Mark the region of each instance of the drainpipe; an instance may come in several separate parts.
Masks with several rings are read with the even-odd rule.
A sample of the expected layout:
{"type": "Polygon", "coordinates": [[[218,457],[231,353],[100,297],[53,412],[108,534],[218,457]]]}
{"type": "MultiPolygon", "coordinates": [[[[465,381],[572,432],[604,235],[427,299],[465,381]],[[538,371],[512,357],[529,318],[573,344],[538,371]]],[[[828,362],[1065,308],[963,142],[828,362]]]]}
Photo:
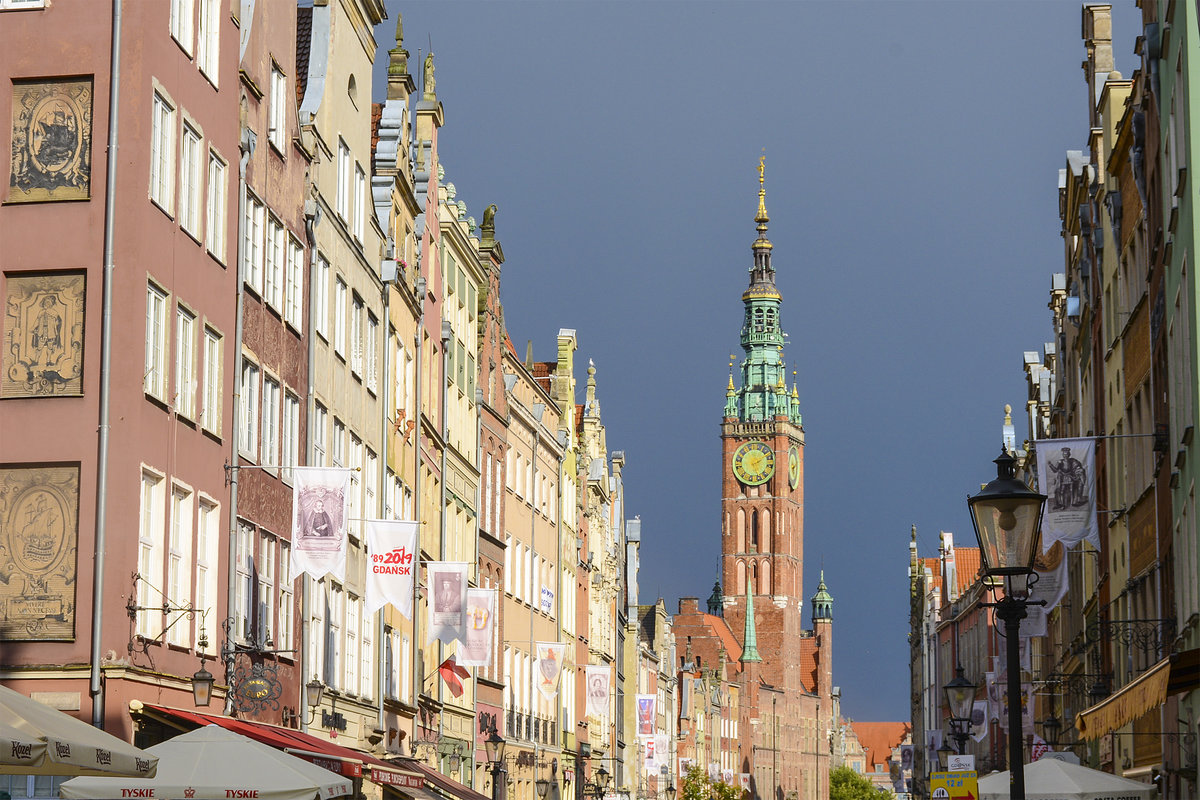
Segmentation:
{"type": "MultiPolygon", "coordinates": [[[[442,443],[440,461],[441,478],[440,483],[440,547],[439,558],[446,559],[446,494],[446,453],[448,446],[448,426],[447,422],[448,398],[447,382],[449,377],[446,368],[449,342],[452,336],[452,330],[448,320],[443,319],[441,323],[441,341],[442,345],[441,362],[442,366],[441,375],[440,429],[442,443]]],[[[444,714],[438,713],[439,743],[444,733],[444,714]]],[[[438,644],[438,656],[439,664],[445,659],[444,644],[439,637],[438,644]]],[[[439,703],[443,698],[443,683],[440,679],[437,683],[439,703]]]]}
{"type": "MultiPolygon", "coordinates": [[[[310,252],[310,273],[309,298],[306,330],[307,380],[307,418],[309,422],[306,426],[306,464],[315,467],[315,436],[312,422],[315,417],[315,384],[314,380],[317,313],[316,305],[313,301],[313,289],[321,278],[319,270],[319,261],[312,250],[316,243],[315,232],[321,218],[319,205],[315,197],[310,194],[305,202],[306,231],[310,252]]],[[[299,575],[301,582],[301,648],[302,656],[299,660],[300,676],[302,692],[315,674],[309,673],[309,658],[315,656],[310,647],[311,639],[311,629],[312,577],[306,573],[299,575]]],[[[300,715],[300,731],[307,732],[309,723],[307,715],[302,711],[300,715]]],[[[307,707],[307,695],[303,706],[307,707]]]]}
{"type": "MultiPolygon", "coordinates": [[[[419,644],[419,589],[422,512],[421,418],[423,413],[422,398],[422,363],[427,285],[426,278],[420,274],[420,261],[417,266],[418,276],[415,283],[415,293],[419,308],[419,314],[415,336],[416,355],[414,365],[415,398],[412,412],[415,423],[413,448],[414,466],[414,479],[413,517],[418,529],[416,558],[413,584],[412,621],[413,635],[411,649],[413,664],[411,672],[412,698],[413,705],[418,705],[422,679],[417,665],[423,666],[423,654],[419,644]]],[[[415,717],[411,743],[417,742],[419,714],[415,717]]]]}
{"type": "MultiPolygon", "coordinates": [[[[391,376],[390,354],[391,350],[390,299],[391,286],[398,279],[398,263],[392,258],[394,246],[389,237],[388,252],[381,269],[383,312],[383,336],[379,338],[382,344],[382,381],[377,374],[380,409],[381,451],[380,458],[382,469],[377,470],[378,485],[377,490],[377,513],[380,519],[385,518],[389,445],[391,438],[388,422],[391,376]]],[[[384,675],[385,629],[384,609],[376,611],[376,677],[378,704],[377,713],[377,725],[381,733],[386,733],[384,702],[386,684],[384,675]]]]}
{"type": "Polygon", "coordinates": [[[104,593],[104,568],[106,549],[107,480],[108,448],[110,431],[109,412],[111,393],[112,305],[112,278],[115,267],[114,258],[115,205],[118,142],[121,25],[122,21],[122,0],[113,0],[110,66],[110,87],[108,133],[108,157],[106,174],[102,325],[98,441],[98,456],[95,545],[94,549],[90,679],[89,692],[92,699],[92,725],[103,730],[105,700],[103,693],[101,663],[102,617],[104,593]]]}
{"type": "MultiPolygon", "coordinates": [[[[479,562],[479,538],[482,497],[482,482],[483,477],[481,448],[482,432],[482,423],[481,408],[483,401],[483,390],[478,384],[478,375],[476,375],[476,384],[474,393],[475,409],[475,468],[479,474],[475,494],[475,532],[474,539],[475,545],[473,566],[476,571],[475,584],[479,586],[478,566],[479,562]]],[[[470,775],[474,785],[476,740],[478,733],[478,724],[476,723],[472,733],[470,747],[470,775]]],[[[478,683],[476,679],[472,694],[472,717],[478,721],[478,683]]],[[[492,611],[498,613],[499,598],[497,599],[497,608],[492,611]]],[[[494,662],[496,657],[494,653],[492,657],[494,662]]]]}

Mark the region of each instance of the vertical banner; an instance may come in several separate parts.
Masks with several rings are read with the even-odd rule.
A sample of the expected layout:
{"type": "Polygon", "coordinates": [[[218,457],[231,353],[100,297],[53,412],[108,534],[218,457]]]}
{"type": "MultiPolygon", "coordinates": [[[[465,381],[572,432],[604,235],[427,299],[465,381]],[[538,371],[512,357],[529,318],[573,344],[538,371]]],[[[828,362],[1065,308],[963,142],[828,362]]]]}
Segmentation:
{"type": "Polygon", "coordinates": [[[637,694],[636,698],[637,718],[637,736],[650,736],[654,734],[655,711],[656,696],[649,694],[637,694]]]}
{"type": "Polygon", "coordinates": [[[973,730],[972,737],[975,742],[979,742],[988,735],[989,725],[988,712],[987,714],[988,702],[985,700],[976,700],[973,705],[972,710],[972,722],[973,730]]]}
{"type": "Polygon", "coordinates": [[[291,566],[293,575],[305,572],[317,579],[329,575],[339,582],[345,581],[345,564],[348,545],[347,534],[350,488],[350,469],[342,468],[294,467],[293,516],[291,566]]]}
{"type": "Polygon", "coordinates": [[[1086,539],[1099,550],[1100,545],[1096,505],[1095,457],[1095,440],[1091,438],[1073,439],[1039,440],[1036,449],[1039,486],[1047,498],[1042,520],[1042,542],[1044,552],[1056,541],[1061,541],[1067,549],[1086,539]]]}
{"type": "Polygon", "coordinates": [[[492,659],[492,643],[497,603],[497,590],[489,588],[467,588],[467,602],[465,638],[458,651],[457,663],[464,666],[490,667],[492,659]]]}
{"type": "Polygon", "coordinates": [[[566,651],[566,643],[548,642],[536,642],[537,668],[537,673],[535,677],[536,687],[546,700],[552,700],[557,694],[563,659],[566,651]]]}
{"type": "Polygon", "coordinates": [[[656,733],[653,738],[655,745],[655,759],[654,770],[656,774],[661,774],[667,769],[669,760],[669,740],[666,733],[656,733]]]}
{"type": "Polygon", "coordinates": [[[407,619],[412,619],[412,604],[414,576],[417,564],[415,553],[419,523],[410,521],[382,520],[366,520],[367,558],[368,563],[365,592],[365,611],[370,614],[387,604],[391,605],[407,619]]]}
{"type": "Polygon", "coordinates": [[[467,571],[468,565],[464,562],[427,562],[428,587],[431,595],[428,604],[427,642],[438,640],[448,643],[464,638],[466,599],[468,584],[467,571]]]}
{"type": "Polygon", "coordinates": [[[588,665],[585,670],[586,690],[586,706],[588,715],[604,719],[608,717],[609,702],[611,681],[611,668],[606,665],[588,665]]]}
{"type": "Polygon", "coordinates": [[[1068,587],[1068,572],[1066,567],[1065,548],[1062,542],[1056,542],[1035,558],[1034,568],[1038,579],[1031,591],[1030,599],[1043,601],[1044,605],[1031,604],[1027,606],[1027,618],[1021,627],[1021,637],[1045,636],[1047,632],[1047,618],[1051,610],[1055,608],[1066,594],[1068,587]]]}

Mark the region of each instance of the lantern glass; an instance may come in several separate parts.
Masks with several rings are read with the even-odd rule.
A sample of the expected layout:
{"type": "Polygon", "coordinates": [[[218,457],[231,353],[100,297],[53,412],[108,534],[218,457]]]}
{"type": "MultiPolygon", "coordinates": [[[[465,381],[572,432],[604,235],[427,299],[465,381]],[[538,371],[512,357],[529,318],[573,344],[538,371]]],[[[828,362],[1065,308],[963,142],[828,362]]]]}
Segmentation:
{"type": "Polygon", "coordinates": [[[1046,496],[1033,491],[1015,476],[1016,459],[1005,450],[996,460],[998,476],[976,495],[970,497],[968,501],[986,575],[1015,575],[1031,573],[1039,539],[1039,523],[1046,496]]]}
{"type": "Polygon", "coordinates": [[[192,676],[192,688],[195,705],[199,707],[206,707],[210,705],[214,681],[214,677],[205,667],[202,662],[201,668],[192,676]]]}
{"type": "Polygon", "coordinates": [[[944,692],[951,718],[957,721],[970,721],[977,687],[965,678],[963,669],[960,665],[956,671],[956,677],[943,687],[944,692]]]}
{"type": "Polygon", "coordinates": [[[325,685],[315,678],[306,683],[306,702],[309,707],[314,709],[321,704],[325,687],[325,685]]]}
{"type": "Polygon", "coordinates": [[[493,764],[498,764],[504,758],[505,740],[498,733],[494,729],[485,741],[485,748],[489,762],[493,764]]]}
{"type": "Polygon", "coordinates": [[[550,783],[546,778],[542,777],[535,780],[535,788],[539,798],[545,798],[548,792],[550,783]]]}
{"type": "Polygon", "coordinates": [[[610,777],[608,772],[602,764],[596,772],[596,781],[597,785],[602,791],[607,789],[609,778],[610,777]]]}

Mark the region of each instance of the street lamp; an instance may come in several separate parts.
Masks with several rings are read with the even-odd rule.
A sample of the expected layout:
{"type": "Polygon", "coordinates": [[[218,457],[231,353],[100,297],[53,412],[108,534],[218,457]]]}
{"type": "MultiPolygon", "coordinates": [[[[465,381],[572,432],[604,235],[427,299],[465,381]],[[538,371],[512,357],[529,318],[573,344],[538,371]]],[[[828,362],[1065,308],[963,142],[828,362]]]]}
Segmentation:
{"type": "Polygon", "coordinates": [[[489,736],[484,742],[486,754],[493,774],[492,785],[492,800],[502,800],[501,788],[503,784],[501,777],[504,771],[504,754],[506,743],[494,727],[489,736]]]}
{"type": "Polygon", "coordinates": [[[208,707],[210,704],[215,678],[205,667],[204,661],[202,658],[200,668],[192,677],[192,688],[195,705],[199,707],[208,707]]]}
{"type": "Polygon", "coordinates": [[[597,796],[603,795],[607,790],[611,776],[602,764],[595,772],[594,781],[597,791],[597,796]]]}
{"type": "Polygon", "coordinates": [[[957,745],[957,750],[960,755],[964,753],[966,741],[970,734],[971,724],[971,718],[976,690],[976,686],[965,678],[963,668],[960,664],[956,670],[956,677],[943,687],[944,692],[950,714],[951,734],[957,745]]]}
{"type": "Polygon", "coordinates": [[[677,790],[673,783],[672,783],[665,789],[667,800],[675,800],[677,790]]]}
{"type": "Polygon", "coordinates": [[[324,684],[315,677],[307,683],[305,687],[306,697],[306,703],[311,710],[315,710],[321,703],[325,688],[324,684]]]}
{"type": "Polygon", "coordinates": [[[983,570],[987,577],[999,576],[1005,579],[1004,597],[992,604],[998,618],[1004,621],[1006,638],[1010,787],[1010,800],[1025,800],[1023,764],[1019,643],[1020,620],[1026,616],[1028,577],[1021,597],[1013,592],[1013,579],[1031,574],[1039,540],[1039,524],[1046,496],[1033,491],[1016,477],[1016,458],[1004,447],[995,462],[998,475],[977,494],[967,499],[980,550],[983,570]]]}
{"type": "Polygon", "coordinates": [[[546,798],[550,785],[550,781],[543,776],[536,779],[535,782],[535,788],[539,798],[546,798]]]}
{"type": "Polygon", "coordinates": [[[954,754],[954,750],[948,745],[950,744],[944,742],[938,749],[937,752],[939,763],[944,770],[948,769],[950,757],[954,754]]]}

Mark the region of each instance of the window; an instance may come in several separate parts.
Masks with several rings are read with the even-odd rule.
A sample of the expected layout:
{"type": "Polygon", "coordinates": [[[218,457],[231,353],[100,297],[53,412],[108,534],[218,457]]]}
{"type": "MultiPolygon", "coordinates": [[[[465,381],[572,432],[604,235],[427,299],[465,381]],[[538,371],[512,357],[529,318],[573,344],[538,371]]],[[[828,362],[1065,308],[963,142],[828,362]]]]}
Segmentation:
{"type": "Polygon", "coordinates": [[[247,192],[244,223],[243,278],[245,284],[261,295],[262,289],[263,253],[263,231],[265,210],[263,204],[251,193],[247,192]]]}
{"type": "MultiPolygon", "coordinates": [[[[290,467],[298,465],[300,401],[296,395],[289,391],[285,395],[283,410],[283,426],[281,434],[281,445],[280,464],[284,467],[290,467]]],[[[290,482],[292,478],[292,470],[284,468],[281,472],[283,479],[290,482]]]]}
{"type": "Polygon", "coordinates": [[[317,267],[314,286],[315,322],[317,333],[329,341],[329,321],[330,315],[328,290],[330,277],[330,265],[324,257],[318,254],[317,259],[317,267]]]}
{"type": "Polygon", "coordinates": [[[361,376],[363,371],[363,323],[364,305],[362,299],[355,293],[352,300],[352,310],[350,322],[350,341],[351,351],[350,363],[352,372],[356,375],[361,376]]]}
{"type": "Polygon", "coordinates": [[[282,153],[286,139],[286,129],[287,117],[286,113],[287,83],[285,75],[273,61],[271,70],[269,120],[268,138],[271,144],[282,153]]]}
{"type": "Polygon", "coordinates": [[[258,426],[259,370],[258,366],[249,360],[243,359],[241,380],[242,384],[240,416],[241,433],[239,447],[243,454],[252,459],[257,459],[259,436],[258,426]]]}
{"type": "MultiPolygon", "coordinates": [[[[218,505],[209,499],[201,498],[199,505],[199,517],[197,527],[195,593],[195,608],[205,610],[213,607],[216,599],[220,514],[218,505]]],[[[195,621],[196,636],[203,624],[203,620],[198,614],[195,621]]]]}
{"type": "Polygon", "coordinates": [[[254,570],[253,553],[254,527],[240,520],[237,525],[235,599],[233,637],[240,639],[248,639],[252,632],[251,606],[253,591],[253,574],[254,570]]]}
{"type": "Polygon", "coordinates": [[[363,476],[363,516],[373,518],[378,512],[376,496],[376,488],[378,480],[378,457],[368,446],[365,450],[365,460],[363,476]]]}
{"type": "Polygon", "coordinates": [[[273,378],[265,376],[263,381],[261,426],[262,430],[262,437],[261,460],[264,465],[271,467],[279,466],[279,428],[280,406],[280,384],[273,378]]]}
{"type": "Polygon", "coordinates": [[[346,283],[338,276],[335,281],[335,285],[333,335],[335,352],[345,360],[346,354],[346,335],[348,295],[348,288],[346,283]]]}
{"type": "Polygon", "coordinates": [[[352,231],[354,236],[360,243],[365,241],[365,208],[367,201],[366,181],[365,174],[361,166],[357,164],[355,166],[353,196],[351,200],[353,211],[353,224],[352,231]]]}
{"type": "Polygon", "coordinates": [[[316,466],[326,466],[326,444],[327,410],[320,402],[314,402],[314,418],[312,422],[312,433],[313,451],[311,465],[316,466]]]}
{"type": "Polygon", "coordinates": [[[347,604],[345,623],[344,680],[344,690],[351,694],[358,694],[360,689],[358,681],[359,652],[358,637],[361,609],[361,602],[356,597],[349,597],[347,604]]]}
{"type": "Polygon", "coordinates": [[[184,122],[180,158],[180,174],[179,219],[183,229],[198,239],[201,235],[201,157],[203,152],[200,134],[184,122]]]}
{"type": "MultiPolygon", "coordinates": [[[[190,579],[192,510],[193,500],[192,493],[184,487],[177,485],[173,487],[171,501],[171,522],[167,574],[167,597],[176,608],[186,607],[190,602],[190,579]]],[[[173,644],[184,646],[189,645],[187,625],[175,624],[169,629],[168,640],[173,644]]]]}
{"type": "MultiPolygon", "coordinates": [[[[360,694],[365,700],[374,697],[374,666],[375,658],[372,632],[373,628],[372,621],[373,614],[363,613],[360,627],[361,631],[360,653],[361,657],[360,682],[360,694]]],[[[358,600],[358,609],[361,613],[363,609],[362,602],[358,600]]]]}
{"type": "MultiPolygon", "coordinates": [[[[162,476],[144,468],[141,479],[141,504],[139,520],[138,571],[138,606],[153,608],[162,603],[156,589],[161,584],[164,528],[164,480],[162,476]]],[[[162,613],[143,609],[137,613],[137,634],[153,638],[162,630],[162,613]]]]}
{"type": "MultiPolygon", "coordinates": [[[[211,149],[209,153],[206,219],[206,239],[208,251],[222,263],[226,263],[226,222],[227,164],[211,149]]],[[[215,5],[216,0],[205,0],[215,5]]]]}
{"type": "Polygon", "coordinates": [[[220,15],[220,0],[200,0],[199,25],[197,41],[198,50],[196,60],[197,65],[202,73],[207,77],[215,87],[218,82],[220,15]]]}
{"type": "Polygon", "coordinates": [[[379,323],[373,314],[368,313],[368,321],[366,333],[365,353],[366,375],[366,384],[373,393],[377,390],[378,382],[378,336],[379,323]]]}
{"type": "Polygon", "coordinates": [[[333,427],[332,450],[330,454],[332,461],[332,466],[337,467],[342,467],[346,465],[346,431],[344,423],[335,417],[333,427]]]}
{"type": "Polygon", "coordinates": [[[204,397],[201,415],[201,424],[208,431],[220,434],[222,403],[222,336],[210,327],[206,327],[204,345],[204,397]]]}
{"type": "Polygon", "coordinates": [[[325,626],[324,683],[335,690],[343,688],[339,668],[342,664],[342,644],[343,638],[341,633],[345,618],[344,593],[341,586],[331,582],[329,586],[325,611],[325,626]]]}
{"type": "Polygon", "coordinates": [[[284,305],[284,316],[287,322],[298,330],[304,330],[303,309],[303,284],[304,250],[299,240],[289,234],[289,238],[284,305]]]}
{"type": "Polygon", "coordinates": [[[167,385],[167,314],[168,296],[166,292],[150,283],[147,289],[147,302],[145,340],[144,391],[161,400],[166,401],[167,385]]]}
{"type": "Polygon", "coordinates": [[[272,639],[272,626],[275,607],[274,581],[275,561],[275,539],[271,534],[263,532],[260,536],[259,545],[259,554],[257,562],[257,604],[254,635],[257,642],[264,644],[272,639]]]}
{"type": "Polygon", "coordinates": [[[287,237],[281,222],[271,213],[267,220],[263,299],[278,311],[282,311],[283,307],[285,262],[287,251],[287,237]]]}
{"type": "Polygon", "coordinates": [[[361,440],[355,435],[351,433],[350,459],[347,465],[351,470],[351,482],[348,513],[349,521],[348,530],[351,535],[358,536],[361,524],[359,521],[365,516],[362,511],[363,476],[362,472],[364,448],[361,440]]]}
{"type": "Polygon", "coordinates": [[[172,36],[189,56],[192,54],[193,49],[195,9],[194,4],[195,0],[171,0],[170,11],[170,32],[172,36]]]}
{"type": "Polygon", "coordinates": [[[352,163],[349,149],[344,140],[339,138],[337,157],[336,213],[347,223],[351,216],[351,199],[352,163]]]}
{"type": "Polygon", "coordinates": [[[195,419],[196,377],[196,316],[181,305],[177,307],[176,347],[175,358],[175,408],[177,413],[189,419],[195,419]]]}
{"type": "Polygon", "coordinates": [[[278,630],[275,636],[274,645],[281,650],[293,649],[293,584],[290,565],[290,546],[288,542],[280,540],[279,545],[279,589],[278,630]]]}
{"type": "Polygon", "coordinates": [[[175,109],[160,93],[154,92],[152,104],[151,152],[150,199],[170,215],[173,211],[173,194],[175,109]]]}

